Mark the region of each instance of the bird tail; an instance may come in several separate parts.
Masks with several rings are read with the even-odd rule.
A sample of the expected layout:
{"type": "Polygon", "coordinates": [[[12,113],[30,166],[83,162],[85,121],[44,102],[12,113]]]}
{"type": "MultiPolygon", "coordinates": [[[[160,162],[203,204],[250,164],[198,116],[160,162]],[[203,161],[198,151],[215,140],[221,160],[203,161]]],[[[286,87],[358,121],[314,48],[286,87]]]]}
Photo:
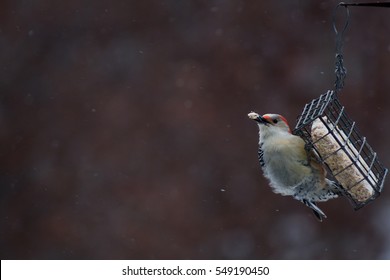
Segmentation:
{"type": "Polygon", "coordinates": [[[310,194],[312,195],[308,195],[303,199],[298,199],[308,207],[311,208],[314,214],[318,219],[320,221],[327,217],[323,211],[317,206],[316,202],[322,202],[330,200],[328,199],[333,199],[344,195],[344,193],[342,187],[336,182],[332,181],[328,179],[324,179],[326,180],[326,187],[320,190],[318,190],[313,193],[310,194]]]}
{"type": "Polygon", "coordinates": [[[317,206],[315,202],[304,199],[301,202],[305,204],[307,207],[311,208],[314,214],[321,223],[323,219],[323,218],[327,218],[327,217],[323,211],[317,206]]]}

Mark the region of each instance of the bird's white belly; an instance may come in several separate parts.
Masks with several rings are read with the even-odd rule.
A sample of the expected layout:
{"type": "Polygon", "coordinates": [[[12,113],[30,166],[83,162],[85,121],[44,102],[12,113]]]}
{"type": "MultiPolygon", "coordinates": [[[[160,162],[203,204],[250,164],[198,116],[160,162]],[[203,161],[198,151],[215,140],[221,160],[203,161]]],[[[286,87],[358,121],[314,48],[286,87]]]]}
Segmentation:
{"type": "Polygon", "coordinates": [[[296,187],[303,183],[306,177],[302,175],[308,172],[303,172],[299,169],[308,169],[302,163],[298,162],[296,158],[290,156],[286,157],[277,152],[268,154],[264,154],[264,158],[267,168],[264,169],[264,174],[269,180],[274,191],[283,195],[294,195],[296,187]]]}

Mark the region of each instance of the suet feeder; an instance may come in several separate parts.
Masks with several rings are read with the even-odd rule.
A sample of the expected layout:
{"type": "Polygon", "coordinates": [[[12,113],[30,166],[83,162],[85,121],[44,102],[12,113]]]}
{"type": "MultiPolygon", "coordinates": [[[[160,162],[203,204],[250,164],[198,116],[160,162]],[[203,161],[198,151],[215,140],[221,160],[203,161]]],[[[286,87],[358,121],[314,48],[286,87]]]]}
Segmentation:
{"type": "MultiPolygon", "coordinates": [[[[379,196],[383,188],[384,183],[388,170],[381,163],[377,155],[368,143],[366,138],[359,131],[355,122],[349,118],[345,108],[341,103],[338,97],[338,92],[343,88],[346,71],[343,65],[343,57],[341,53],[342,41],[343,34],[348,24],[349,11],[346,5],[347,20],[342,32],[338,32],[334,23],[334,29],[336,33],[336,75],[335,90],[330,90],[305,105],[303,111],[299,117],[293,133],[300,136],[304,139],[309,150],[313,150],[319,161],[327,167],[329,175],[338,183],[340,190],[352,203],[355,209],[359,209],[379,196]]],[[[344,6],[344,3],[340,3],[337,7],[344,6]]]]}
{"type": "Polygon", "coordinates": [[[383,166],[380,162],[377,155],[368,143],[365,137],[361,135],[356,126],[356,123],[349,118],[346,112],[345,107],[341,104],[335,91],[330,90],[311,102],[306,104],[294,130],[294,134],[301,136],[306,141],[308,149],[313,149],[321,162],[326,166],[331,176],[338,182],[340,189],[351,201],[357,210],[380,195],[388,169],[383,166]]]}

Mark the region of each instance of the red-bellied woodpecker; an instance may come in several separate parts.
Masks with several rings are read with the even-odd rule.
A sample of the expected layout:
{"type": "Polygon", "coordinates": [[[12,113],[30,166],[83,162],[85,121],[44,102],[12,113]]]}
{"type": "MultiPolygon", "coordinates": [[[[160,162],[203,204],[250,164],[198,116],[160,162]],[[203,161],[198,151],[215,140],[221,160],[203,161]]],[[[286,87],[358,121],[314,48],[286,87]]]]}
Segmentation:
{"type": "Polygon", "coordinates": [[[266,114],[262,116],[256,113],[252,112],[247,116],[258,123],[259,131],[259,144],[258,157],[265,177],[269,180],[272,190],[276,193],[286,196],[292,196],[312,209],[317,218],[321,221],[327,216],[324,213],[315,203],[320,202],[339,197],[340,193],[336,183],[326,178],[326,172],[325,168],[318,160],[313,151],[306,149],[304,140],[298,136],[292,134],[286,119],[282,116],[277,114],[266,114]]]}

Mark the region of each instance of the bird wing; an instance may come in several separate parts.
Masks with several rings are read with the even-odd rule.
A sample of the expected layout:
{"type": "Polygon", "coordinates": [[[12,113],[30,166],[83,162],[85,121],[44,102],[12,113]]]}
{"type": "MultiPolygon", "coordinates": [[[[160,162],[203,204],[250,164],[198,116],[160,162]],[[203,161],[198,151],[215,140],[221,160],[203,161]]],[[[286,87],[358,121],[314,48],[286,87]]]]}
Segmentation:
{"type": "Polygon", "coordinates": [[[320,160],[317,154],[314,149],[310,148],[306,148],[308,159],[308,164],[312,166],[312,168],[320,174],[321,174],[321,177],[319,178],[323,178],[325,180],[327,173],[326,169],[324,165],[320,160]]]}
{"type": "Polygon", "coordinates": [[[262,148],[263,144],[261,143],[258,149],[258,159],[260,163],[261,167],[264,167],[265,164],[264,160],[263,156],[264,158],[264,152],[262,148]]]}

